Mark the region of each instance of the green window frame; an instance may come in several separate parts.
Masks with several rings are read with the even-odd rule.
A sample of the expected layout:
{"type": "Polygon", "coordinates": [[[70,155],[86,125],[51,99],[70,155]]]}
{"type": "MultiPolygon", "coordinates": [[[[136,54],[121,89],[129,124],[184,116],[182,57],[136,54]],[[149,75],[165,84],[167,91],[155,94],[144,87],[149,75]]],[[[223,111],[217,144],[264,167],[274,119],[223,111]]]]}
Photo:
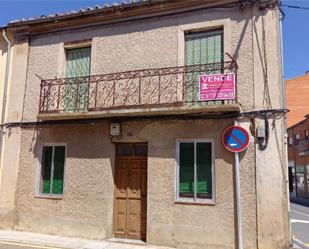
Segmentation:
{"type": "Polygon", "coordinates": [[[214,203],[215,199],[214,168],[214,144],[213,140],[207,139],[209,140],[185,140],[177,141],[177,195],[176,197],[177,201],[192,202],[207,202],[214,203]]]}
{"type": "Polygon", "coordinates": [[[44,196],[62,196],[64,192],[64,177],[65,169],[66,149],[66,145],[44,145],[42,148],[41,161],[40,166],[39,183],[38,194],[44,196]]]}

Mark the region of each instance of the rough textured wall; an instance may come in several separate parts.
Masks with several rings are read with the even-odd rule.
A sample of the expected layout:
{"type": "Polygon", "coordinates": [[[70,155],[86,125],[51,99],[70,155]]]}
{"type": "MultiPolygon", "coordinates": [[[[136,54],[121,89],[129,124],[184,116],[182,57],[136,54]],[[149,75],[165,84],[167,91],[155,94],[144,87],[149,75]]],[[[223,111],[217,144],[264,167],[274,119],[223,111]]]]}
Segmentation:
{"type": "Polygon", "coordinates": [[[110,231],[107,227],[107,220],[112,214],[111,206],[113,202],[113,156],[113,148],[109,141],[107,125],[102,126],[76,127],[55,127],[46,129],[34,130],[23,130],[22,135],[19,176],[16,206],[16,228],[26,230],[56,234],[61,234],[73,236],[80,236],[94,238],[105,238],[110,231]],[[48,143],[67,143],[67,156],[65,170],[64,200],[55,200],[44,198],[35,198],[35,193],[36,179],[40,153],[42,148],[41,145],[48,143]]]}
{"type": "MultiPolygon", "coordinates": [[[[3,95],[4,77],[6,61],[7,46],[6,43],[2,37],[2,34],[0,37],[0,84],[0,97],[2,101],[3,96],[3,95]]],[[[2,102],[1,100],[0,103],[0,111],[2,111],[2,102]]]]}
{"type": "Polygon", "coordinates": [[[231,23],[229,33],[231,34],[225,47],[232,49],[226,51],[236,59],[239,66],[237,90],[238,94],[238,99],[244,109],[249,109],[253,107],[252,36],[251,13],[250,9],[236,11],[227,10],[209,11],[206,10],[169,17],[155,18],[137,22],[131,22],[76,31],[49,34],[31,38],[30,44],[29,61],[26,90],[24,115],[23,119],[27,121],[36,119],[38,112],[40,80],[35,74],[46,79],[65,76],[64,69],[65,58],[64,55],[64,43],[69,42],[88,39],[92,39],[91,70],[91,74],[101,74],[125,71],[134,69],[157,68],[171,66],[176,66],[180,63],[178,60],[178,44],[179,26],[189,24],[198,24],[209,21],[229,19],[231,23]]]}
{"type": "Polygon", "coordinates": [[[12,129],[6,129],[3,139],[2,157],[1,164],[1,171],[0,178],[1,176],[0,187],[0,228],[9,228],[13,227],[13,222],[15,203],[15,194],[17,186],[18,176],[19,156],[21,128],[14,128],[12,129]]]}
{"type": "MultiPolygon", "coordinates": [[[[15,198],[19,160],[20,128],[14,129],[4,129],[4,135],[2,147],[0,171],[0,226],[1,228],[13,226],[13,222],[15,198]]],[[[11,43],[11,50],[9,70],[7,92],[5,120],[2,122],[17,122],[21,120],[22,115],[23,101],[26,77],[27,62],[28,48],[28,44],[23,42],[14,42],[11,32],[7,32],[7,36],[11,43]]],[[[7,48],[7,44],[0,34],[0,45],[0,114],[2,112],[5,70],[6,70],[7,48]]]]}
{"type": "Polygon", "coordinates": [[[9,85],[8,89],[7,104],[7,109],[8,111],[6,117],[6,122],[19,122],[22,120],[24,104],[25,89],[27,84],[27,79],[28,57],[29,47],[28,40],[20,40],[15,42],[12,48],[11,55],[11,65],[9,85]]]}
{"type": "MultiPolygon", "coordinates": [[[[232,120],[210,121],[196,121],[134,122],[122,123],[123,138],[113,142],[131,142],[148,141],[148,179],[147,242],[151,244],[174,246],[182,248],[235,248],[235,206],[233,183],[233,154],[226,152],[221,143],[221,135],[225,127],[232,124],[232,120]],[[176,188],[176,139],[182,139],[194,139],[213,138],[215,142],[215,171],[216,205],[199,205],[175,204],[176,188]]],[[[39,130],[24,130],[22,134],[22,145],[16,207],[16,229],[92,238],[104,238],[112,236],[113,190],[114,146],[111,142],[108,133],[108,124],[101,125],[43,128],[39,130]],[[35,181],[38,164],[38,156],[42,143],[67,143],[67,154],[65,178],[64,200],[57,200],[35,198],[35,181]]],[[[247,156],[252,149],[251,146],[242,160],[242,195],[245,243],[248,248],[255,248],[256,234],[255,174],[254,165],[251,156],[247,156]]]]}
{"type": "MultiPolygon", "coordinates": [[[[256,145],[257,205],[258,216],[257,216],[259,248],[289,248],[290,235],[289,231],[288,208],[289,203],[288,194],[288,183],[287,172],[288,168],[287,161],[287,150],[284,136],[286,132],[282,116],[279,120],[269,116],[269,135],[268,144],[265,150],[259,150],[256,145]]],[[[262,109],[279,109],[284,108],[283,103],[284,94],[282,91],[282,81],[279,26],[279,11],[275,10],[263,13],[264,15],[255,18],[253,25],[254,31],[253,36],[254,58],[254,83],[255,100],[254,107],[259,110],[262,109]]],[[[256,121],[256,125],[264,127],[264,117],[259,117],[256,121]]],[[[253,13],[256,15],[261,12],[256,8],[253,13]]]]}

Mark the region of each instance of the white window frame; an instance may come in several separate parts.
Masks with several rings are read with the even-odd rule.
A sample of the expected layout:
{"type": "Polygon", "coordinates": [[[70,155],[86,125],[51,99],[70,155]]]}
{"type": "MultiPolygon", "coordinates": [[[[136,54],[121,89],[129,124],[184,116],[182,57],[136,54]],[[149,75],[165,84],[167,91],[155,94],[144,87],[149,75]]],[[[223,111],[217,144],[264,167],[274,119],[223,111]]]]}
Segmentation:
{"type": "MultiPolygon", "coordinates": [[[[214,205],[215,203],[216,192],[215,185],[216,187],[215,180],[215,146],[214,139],[180,139],[176,141],[176,202],[179,203],[205,204],[210,204],[214,205]],[[194,143],[194,151],[196,152],[196,143],[200,143],[206,142],[204,143],[210,143],[211,145],[211,150],[212,156],[211,154],[212,163],[211,161],[212,179],[212,197],[210,198],[197,198],[195,193],[193,198],[188,198],[180,197],[179,194],[179,182],[180,168],[179,164],[180,156],[180,143],[194,143]]],[[[194,164],[194,178],[195,190],[196,188],[196,162],[194,164]]],[[[194,161],[196,161],[196,153],[194,155],[194,161]]]]}
{"type": "Polygon", "coordinates": [[[289,145],[293,145],[293,137],[291,135],[289,138],[289,145]]]}
{"type": "MultiPolygon", "coordinates": [[[[67,144],[63,143],[45,143],[40,146],[39,158],[38,161],[37,174],[35,186],[36,191],[35,192],[35,197],[44,198],[61,199],[64,197],[65,187],[65,182],[66,168],[67,148],[67,144]],[[51,174],[51,178],[53,177],[54,163],[54,147],[58,147],[56,146],[61,146],[65,147],[64,169],[63,178],[63,193],[61,194],[52,194],[41,193],[40,188],[41,173],[42,167],[43,152],[43,148],[46,147],[53,147],[52,161],[51,170],[52,170],[51,174]]],[[[51,183],[52,185],[52,180],[51,183]]]]}
{"type": "Polygon", "coordinates": [[[305,139],[308,138],[309,138],[309,130],[305,130],[305,139]]]}
{"type": "Polygon", "coordinates": [[[297,133],[295,135],[295,143],[294,141],[295,145],[298,145],[300,141],[300,135],[301,134],[297,133]]]}

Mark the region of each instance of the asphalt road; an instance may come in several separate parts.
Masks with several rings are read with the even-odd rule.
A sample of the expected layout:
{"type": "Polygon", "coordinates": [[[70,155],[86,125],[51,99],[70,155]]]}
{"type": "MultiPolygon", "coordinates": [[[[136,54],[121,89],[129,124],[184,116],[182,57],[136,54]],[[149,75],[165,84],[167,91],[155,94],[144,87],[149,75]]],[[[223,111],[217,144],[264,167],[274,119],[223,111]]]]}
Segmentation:
{"type": "Polygon", "coordinates": [[[292,232],[295,240],[297,244],[299,246],[302,248],[307,248],[309,249],[309,207],[304,206],[297,204],[291,203],[290,219],[291,219],[292,232]]]}

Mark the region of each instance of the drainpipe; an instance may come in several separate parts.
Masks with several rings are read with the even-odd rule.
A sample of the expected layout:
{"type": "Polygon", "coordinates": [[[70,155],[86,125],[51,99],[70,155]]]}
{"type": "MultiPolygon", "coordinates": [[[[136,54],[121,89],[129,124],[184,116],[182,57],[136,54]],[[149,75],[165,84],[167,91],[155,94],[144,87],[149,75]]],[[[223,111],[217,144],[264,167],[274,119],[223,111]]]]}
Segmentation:
{"type": "Polygon", "coordinates": [[[3,126],[5,122],[6,107],[7,101],[7,92],[9,75],[10,63],[11,47],[11,43],[6,34],[6,32],[4,28],[2,34],[7,44],[7,53],[5,70],[4,81],[3,96],[2,107],[1,122],[0,141],[0,161],[2,157],[3,138],[4,132],[4,128],[3,126]]]}

